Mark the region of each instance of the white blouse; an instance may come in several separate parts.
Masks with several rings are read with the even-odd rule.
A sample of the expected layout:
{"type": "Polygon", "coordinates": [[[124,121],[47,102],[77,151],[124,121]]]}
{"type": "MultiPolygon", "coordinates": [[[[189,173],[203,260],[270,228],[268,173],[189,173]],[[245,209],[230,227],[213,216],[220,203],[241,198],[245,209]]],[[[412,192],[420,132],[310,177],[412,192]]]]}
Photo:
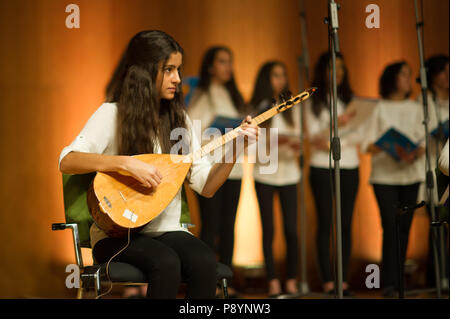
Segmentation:
{"type": "MultiPolygon", "coordinates": [[[[382,100],[375,106],[372,116],[368,119],[364,125],[365,136],[361,146],[361,151],[366,152],[369,145],[375,143],[389,128],[394,128],[409,138],[410,140],[423,146],[424,142],[423,115],[421,106],[417,102],[407,99],[402,101],[382,100]]],[[[411,164],[406,163],[402,161],[398,162],[385,152],[382,152],[372,155],[372,166],[370,179],[370,183],[375,184],[398,185],[408,185],[424,181],[425,177],[425,157],[422,156],[411,164]]]]}
{"type": "MultiPolygon", "coordinates": [[[[117,107],[115,103],[103,103],[96,111],[87,122],[82,130],[71,144],[63,149],[60,155],[59,162],[69,153],[73,151],[80,152],[93,153],[109,155],[117,155],[118,149],[116,138],[116,127],[117,107]]],[[[143,228],[140,233],[151,236],[157,236],[165,232],[174,231],[188,231],[180,225],[181,207],[181,187],[176,196],[163,211],[163,212],[154,219],[143,228]]],[[[208,177],[212,164],[204,158],[193,161],[187,176],[190,187],[199,193],[201,193],[208,177]]],[[[107,237],[106,233],[103,231],[95,223],[90,227],[91,248],[100,240],[107,237]]],[[[186,113],[186,120],[188,131],[190,135],[190,145],[192,152],[201,147],[196,135],[192,127],[191,121],[186,113]]],[[[160,147],[157,143],[155,153],[161,153],[160,147]]]]}
{"type": "MultiPolygon", "coordinates": [[[[356,132],[351,132],[343,128],[339,128],[339,134],[341,145],[341,152],[340,167],[343,169],[355,169],[359,167],[359,159],[357,147],[358,142],[355,138],[356,132]]],[[[330,124],[330,116],[328,108],[324,108],[323,107],[318,117],[313,113],[311,101],[306,101],[306,125],[308,130],[308,134],[310,138],[318,135],[322,135],[329,130],[330,124]]],[[[329,168],[329,151],[320,150],[315,148],[311,148],[311,157],[310,164],[312,167],[323,168],[329,168]]],[[[345,111],[345,103],[338,98],[337,109],[337,116],[342,115],[345,111]]],[[[333,168],[334,166],[333,157],[331,161],[333,168]]]]}
{"type": "MultiPolygon", "coordinates": [[[[210,127],[216,116],[222,116],[234,118],[238,118],[241,116],[236,109],[230,95],[224,86],[212,83],[209,88],[209,92],[204,92],[196,91],[193,97],[192,101],[187,110],[189,115],[192,120],[201,120],[201,134],[203,134],[208,127],[210,127]]],[[[235,164],[228,178],[228,179],[235,180],[242,179],[243,175],[243,166],[242,168],[243,155],[240,155],[237,159],[235,164]]],[[[203,145],[210,142],[209,137],[202,138],[201,143],[203,145]]],[[[213,160],[213,156],[205,156],[211,163],[213,160]]],[[[227,143],[227,148],[233,143],[227,143]]],[[[225,147],[223,149],[225,153],[225,147]]]]}
{"type": "MultiPolygon", "coordinates": [[[[269,165],[275,165],[272,163],[261,163],[256,156],[253,172],[254,180],[257,182],[270,185],[281,186],[295,184],[299,182],[301,175],[298,159],[291,147],[287,145],[280,145],[276,148],[273,148],[274,142],[272,139],[269,144],[271,147],[271,152],[276,152],[277,164],[275,173],[264,173],[264,167],[268,168],[269,165]]],[[[275,115],[271,121],[271,128],[276,128],[278,131],[278,135],[286,135],[300,139],[300,108],[303,105],[297,105],[292,107],[292,114],[294,122],[293,126],[289,125],[284,118],[282,114],[275,115]]],[[[264,148],[263,154],[266,154],[265,148],[266,146],[265,138],[261,137],[256,145],[264,148]]],[[[268,129],[266,129],[266,136],[270,138],[271,136],[268,129]]],[[[258,150],[255,150],[255,155],[258,154],[258,150]]],[[[267,158],[272,158],[269,154],[267,158]]]]}

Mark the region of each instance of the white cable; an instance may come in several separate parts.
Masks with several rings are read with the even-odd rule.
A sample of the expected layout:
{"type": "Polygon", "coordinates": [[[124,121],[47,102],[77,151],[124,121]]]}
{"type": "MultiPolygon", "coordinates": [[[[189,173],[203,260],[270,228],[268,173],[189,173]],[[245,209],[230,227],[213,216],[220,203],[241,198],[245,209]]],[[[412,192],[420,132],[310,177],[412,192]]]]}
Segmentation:
{"type": "Polygon", "coordinates": [[[104,296],[110,293],[112,289],[113,285],[113,283],[109,275],[109,266],[111,261],[118,255],[128,247],[130,243],[130,231],[131,227],[130,226],[131,220],[130,218],[128,229],[128,236],[127,243],[124,247],[111,257],[107,263],[106,268],[106,273],[110,286],[108,290],[104,293],[96,297],[96,299],[99,299],[104,296]]]}

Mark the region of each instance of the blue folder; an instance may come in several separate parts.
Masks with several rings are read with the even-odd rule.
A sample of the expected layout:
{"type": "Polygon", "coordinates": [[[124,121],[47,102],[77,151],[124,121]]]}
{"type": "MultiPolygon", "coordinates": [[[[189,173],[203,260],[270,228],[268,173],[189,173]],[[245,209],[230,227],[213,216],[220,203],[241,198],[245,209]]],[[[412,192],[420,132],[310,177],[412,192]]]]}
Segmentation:
{"type": "Polygon", "coordinates": [[[395,160],[399,161],[401,160],[397,153],[396,148],[397,145],[401,147],[406,153],[414,152],[419,146],[413,142],[407,137],[403,134],[394,128],[390,128],[389,130],[384,133],[382,137],[378,139],[378,141],[374,144],[394,158],[395,160]]]}
{"type": "MultiPolygon", "coordinates": [[[[447,139],[449,136],[449,121],[448,119],[443,123],[442,124],[443,134],[444,139],[447,139]]],[[[434,138],[438,138],[439,127],[438,125],[431,133],[431,134],[434,138]]]]}
{"type": "Polygon", "coordinates": [[[243,119],[239,118],[234,118],[222,116],[217,116],[214,120],[212,124],[209,126],[211,127],[219,129],[222,134],[224,134],[226,128],[233,129],[237,127],[241,124],[243,119]]]}
{"type": "Polygon", "coordinates": [[[199,79],[199,78],[195,76],[191,76],[189,77],[185,77],[183,80],[183,86],[182,86],[184,97],[186,108],[189,104],[194,93],[196,88],[198,87],[199,79]]]}

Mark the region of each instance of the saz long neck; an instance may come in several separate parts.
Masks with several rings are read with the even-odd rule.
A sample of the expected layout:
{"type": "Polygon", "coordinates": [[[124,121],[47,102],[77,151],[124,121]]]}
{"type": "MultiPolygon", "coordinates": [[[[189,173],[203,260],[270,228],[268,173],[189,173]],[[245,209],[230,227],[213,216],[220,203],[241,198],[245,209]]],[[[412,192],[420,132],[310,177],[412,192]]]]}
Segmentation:
{"type": "MultiPolygon", "coordinates": [[[[259,115],[252,120],[252,123],[258,125],[268,120],[277,114],[282,112],[304,101],[310,97],[318,88],[313,87],[308,89],[294,97],[280,104],[275,106],[259,115]]],[[[231,141],[239,135],[240,125],[234,129],[210,142],[199,149],[187,155],[190,158],[189,161],[194,161],[206,155],[225,144],[231,141]]]]}

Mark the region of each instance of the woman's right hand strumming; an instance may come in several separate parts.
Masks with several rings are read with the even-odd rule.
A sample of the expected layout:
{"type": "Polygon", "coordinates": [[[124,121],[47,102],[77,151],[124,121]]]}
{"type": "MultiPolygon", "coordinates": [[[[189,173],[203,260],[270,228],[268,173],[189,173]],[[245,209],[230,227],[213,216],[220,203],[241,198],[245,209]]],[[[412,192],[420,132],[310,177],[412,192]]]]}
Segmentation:
{"type": "Polygon", "coordinates": [[[124,166],[126,172],[127,172],[137,180],[145,187],[151,188],[152,187],[156,188],[160,184],[163,177],[162,175],[155,166],[146,163],[138,159],[131,156],[126,156],[124,160],[125,161],[124,166]]]}
{"type": "Polygon", "coordinates": [[[97,154],[93,153],[75,152],[70,152],[61,160],[60,167],[60,172],[67,174],[84,174],[97,171],[102,172],[117,172],[134,177],[137,180],[145,187],[156,187],[161,183],[162,175],[155,166],[151,165],[131,156],[121,156],[97,154]]]}

